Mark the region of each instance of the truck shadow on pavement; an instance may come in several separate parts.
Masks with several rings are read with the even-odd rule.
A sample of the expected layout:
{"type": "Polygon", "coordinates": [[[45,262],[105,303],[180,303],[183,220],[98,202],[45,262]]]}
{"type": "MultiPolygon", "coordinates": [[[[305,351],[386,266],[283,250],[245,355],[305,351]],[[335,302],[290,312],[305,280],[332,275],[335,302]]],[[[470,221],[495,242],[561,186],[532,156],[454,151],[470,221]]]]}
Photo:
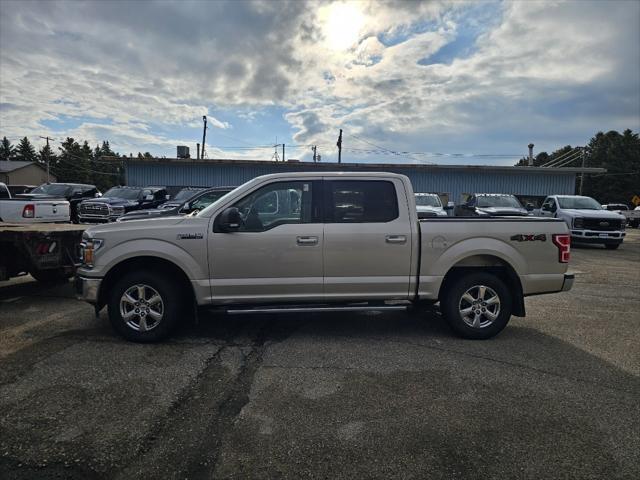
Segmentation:
{"type": "Polygon", "coordinates": [[[640,395],[640,379],[571,344],[528,327],[510,326],[494,340],[472,341],[455,338],[437,312],[403,314],[333,314],[246,316],[240,317],[205,313],[196,325],[185,325],[174,339],[155,345],[134,345],[110,334],[104,313],[98,323],[87,317],[88,329],[75,329],[44,339],[1,360],[3,376],[0,385],[0,477],[9,479],[60,476],[67,478],[195,477],[224,478],[243,476],[264,478],[308,476],[370,477],[506,478],[525,473],[528,478],[561,476],[571,470],[572,476],[621,477],[638,473],[638,415],[633,413],[640,395]]]}

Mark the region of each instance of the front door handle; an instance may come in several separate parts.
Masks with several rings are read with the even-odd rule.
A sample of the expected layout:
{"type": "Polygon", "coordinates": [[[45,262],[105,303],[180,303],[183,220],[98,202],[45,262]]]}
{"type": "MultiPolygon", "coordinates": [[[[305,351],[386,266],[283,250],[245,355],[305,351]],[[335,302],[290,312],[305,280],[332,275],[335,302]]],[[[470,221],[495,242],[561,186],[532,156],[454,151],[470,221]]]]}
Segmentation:
{"type": "Polygon", "coordinates": [[[296,239],[298,245],[317,245],[318,243],[318,237],[314,236],[298,236],[296,239]]]}
{"type": "Polygon", "coordinates": [[[404,235],[387,235],[386,238],[386,243],[402,244],[406,243],[407,239],[408,238],[404,235]]]}

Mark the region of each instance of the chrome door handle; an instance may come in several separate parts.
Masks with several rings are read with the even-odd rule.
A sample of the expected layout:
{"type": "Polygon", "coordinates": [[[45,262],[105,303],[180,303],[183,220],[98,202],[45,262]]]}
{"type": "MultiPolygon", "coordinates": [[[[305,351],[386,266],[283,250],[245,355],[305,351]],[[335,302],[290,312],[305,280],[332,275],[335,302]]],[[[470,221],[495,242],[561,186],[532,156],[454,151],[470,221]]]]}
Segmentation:
{"type": "Polygon", "coordinates": [[[312,236],[298,236],[296,239],[298,245],[317,245],[318,243],[318,237],[312,236]]]}
{"type": "Polygon", "coordinates": [[[408,238],[404,235],[387,235],[385,239],[387,243],[391,243],[402,244],[406,243],[407,239],[408,238]]]}

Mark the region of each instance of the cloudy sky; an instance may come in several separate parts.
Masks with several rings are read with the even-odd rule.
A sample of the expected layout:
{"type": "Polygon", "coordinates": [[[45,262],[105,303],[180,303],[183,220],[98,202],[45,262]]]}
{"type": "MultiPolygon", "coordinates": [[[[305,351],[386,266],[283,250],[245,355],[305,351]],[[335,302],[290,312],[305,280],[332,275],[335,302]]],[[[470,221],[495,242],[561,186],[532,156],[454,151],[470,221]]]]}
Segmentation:
{"type": "Polygon", "coordinates": [[[190,145],[193,157],[202,135],[202,115],[208,115],[207,157],[270,159],[274,150],[266,145],[286,142],[288,157],[309,160],[315,144],[324,161],[336,161],[337,130],[344,129],[343,161],[512,164],[533,141],[536,151],[551,151],[566,144],[583,145],[598,130],[640,129],[640,1],[409,2],[373,1],[343,2],[293,1],[173,2],[163,1],[37,2],[0,0],[0,133],[15,141],[21,136],[88,139],[92,144],[107,139],[119,153],[149,151],[157,155],[175,156],[175,145],[190,145]]]}

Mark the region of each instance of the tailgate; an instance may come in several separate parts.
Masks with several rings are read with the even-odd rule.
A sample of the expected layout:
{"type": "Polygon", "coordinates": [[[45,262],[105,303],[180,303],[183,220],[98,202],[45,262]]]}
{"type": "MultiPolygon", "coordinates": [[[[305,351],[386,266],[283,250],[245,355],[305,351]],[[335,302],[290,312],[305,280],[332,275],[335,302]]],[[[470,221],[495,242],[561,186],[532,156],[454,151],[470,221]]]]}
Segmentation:
{"type": "Polygon", "coordinates": [[[43,222],[62,222],[70,220],[70,211],[69,202],[58,200],[40,200],[29,204],[34,206],[34,215],[33,217],[34,221],[43,222]]]}

